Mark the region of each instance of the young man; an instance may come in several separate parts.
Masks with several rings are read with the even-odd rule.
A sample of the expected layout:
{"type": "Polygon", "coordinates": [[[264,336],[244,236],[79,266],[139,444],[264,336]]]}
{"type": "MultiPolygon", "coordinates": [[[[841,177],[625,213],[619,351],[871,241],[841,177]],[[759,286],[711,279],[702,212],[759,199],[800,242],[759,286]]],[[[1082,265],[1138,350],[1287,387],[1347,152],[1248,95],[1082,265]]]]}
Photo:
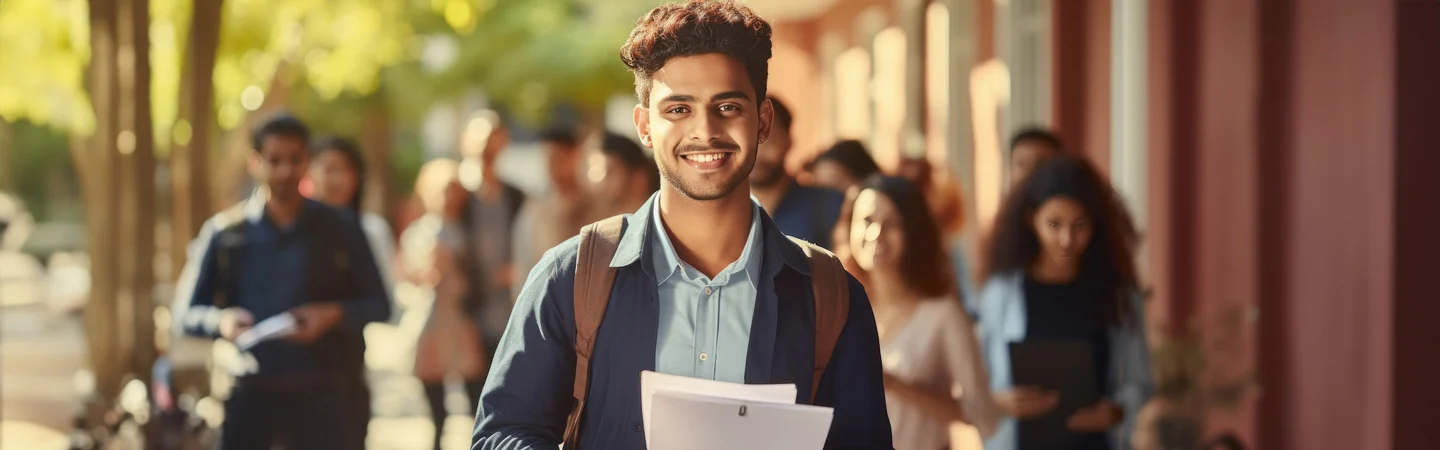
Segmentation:
{"type": "Polygon", "coordinates": [[[1021,130],[1012,137],[1010,145],[1010,188],[1013,189],[1021,184],[1040,163],[1052,157],[1062,155],[1062,145],[1060,139],[1052,132],[1043,128],[1033,127],[1021,130]]]}
{"type": "Polygon", "coordinates": [[[465,312],[475,318],[488,355],[493,355],[505,328],[512,306],[512,290],[516,282],[514,246],[519,215],[527,200],[523,191],[501,180],[498,174],[497,160],[509,144],[510,132],[501,115],[494,110],[485,110],[478,113],[467,128],[461,150],[460,181],[472,194],[464,220],[467,253],[462,259],[469,289],[464,302],[465,312]]]}
{"type": "Polygon", "coordinates": [[[778,227],[786,234],[831,249],[831,235],[844,199],[842,193],[830,189],[800,186],[786,170],[785,163],[792,145],[790,133],[792,117],[787,107],[776,98],[770,96],[769,101],[774,112],[772,131],[769,139],[760,144],[755,166],[749,177],[752,194],[772,217],[778,227]]]}
{"type": "Polygon", "coordinates": [[[815,248],[824,266],[812,271],[805,248],[785,237],[751,198],[747,181],[761,143],[770,136],[773,111],[765,96],[771,41],[771,27],[747,8],[732,2],[692,1],[658,6],[639,21],[622,50],[622,59],[635,74],[639,103],[633,113],[642,144],[652,149],[664,182],[658,194],[625,220],[612,257],[580,264],[582,236],[550,250],[528,277],[481,399],[472,449],[555,449],[568,434],[578,449],[645,449],[640,400],[640,373],[644,370],[731,382],[797,384],[797,401],[835,408],[826,449],[891,449],[876,325],[862,286],[839,269],[834,257],[815,248]],[[593,323],[593,310],[587,308],[584,322],[577,320],[577,272],[596,273],[600,264],[615,270],[606,308],[598,332],[577,343],[581,323],[593,323]],[[834,349],[823,368],[818,367],[820,306],[848,306],[844,321],[825,321],[834,349]],[[843,297],[813,295],[821,288],[848,296],[848,302],[822,302],[843,297]],[[580,404],[573,433],[567,433],[567,416],[580,404]],[[578,400],[572,395],[586,379],[591,388],[578,400]],[[835,284],[812,283],[813,277],[834,277],[835,284]]]}
{"type": "Polygon", "coordinates": [[[558,128],[543,132],[540,137],[540,145],[544,154],[551,189],[545,195],[527,202],[521,212],[515,232],[514,260],[516,269],[522,274],[527,273],[545,251],[576,235],[583,226],[595,220],[593,199],[581,184],[579,170],[582,154],[575,132],[568,129],[558,128]]]}
{"type": "Polygon", "coordinates": [[[277,117],[261,125],[255,133],[251,172],[264,185],[261,193],[207,221],[197,239],[199,254],[190,260],[199,266],[185,272],[195,278],[181,280],[182,292],[188,293],[188,305],[181,311],[184,331],[188,334],[233,341],[258,322],[286,312],[293,315],[298,329],[284,339],[260,342],[250,350],[256,366],[240,378],[226,403],[221,449],[290,448],[363,449],[369,406],[364,383],[364,324],[389,318],[390,304],[358,220],[348,213],[302,197],[297,188],[309,162],[306,126],[292,117],[277,117]]]}
{"type": "Polygon", "coordinates": [[[603,177],[596,183],[594,191],[596,203],[601,212],[596,214],[600,217],[606,217],[635,211],[647,201],[659,188],[660,179],[655,162],[641,147],[630,138],[610,132],[605,132],[598,149],[603,157],[603,177]]]}

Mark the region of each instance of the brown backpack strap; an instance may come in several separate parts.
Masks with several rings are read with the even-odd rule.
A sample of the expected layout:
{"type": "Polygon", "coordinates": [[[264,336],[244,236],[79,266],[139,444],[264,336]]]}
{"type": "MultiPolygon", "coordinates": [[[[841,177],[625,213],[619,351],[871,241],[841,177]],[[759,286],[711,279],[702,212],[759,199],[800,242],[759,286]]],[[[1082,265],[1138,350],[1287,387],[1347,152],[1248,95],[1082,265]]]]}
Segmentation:
{"type": "Polygon", "coordinates": [[[595,346],[595,338],[606,310],[617,270],[609,265],[618,248],[624,225],[624,215],[612,217],[586,226],[580,232],[574,287],[574,313],[576,328],[575,354],[576,360],[573,393],[576,403],[568,419],[564,437],[565,448],[569,450],[578,448],[580,419],[585,408],[588,389],[590,360],[595,346]]]}
{"type": "Polygon", "coordinates": [[[811,272],[812,287],[815,304],[815,348],[814,367],[810,400],[814,405],[821,380],[847,319],[849,306],[848,275],[840,261],[835,255],[816,245],[791,237],[792,241],[796,242],[805,251],[811,272]]]}

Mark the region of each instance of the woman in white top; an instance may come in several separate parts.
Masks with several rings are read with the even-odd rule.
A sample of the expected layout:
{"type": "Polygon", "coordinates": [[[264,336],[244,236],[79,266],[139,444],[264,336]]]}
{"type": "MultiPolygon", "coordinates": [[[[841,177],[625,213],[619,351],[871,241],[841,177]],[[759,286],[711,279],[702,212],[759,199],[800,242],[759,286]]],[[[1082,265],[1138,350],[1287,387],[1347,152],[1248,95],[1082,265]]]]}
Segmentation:
{"type": "Polygon", "coordinates": [[[321,140],[312,146],[312,159],[307,175],[312,185],[312,198],[334,207],[346,210],[356,214],[378,267],[386,292],[394,293],[394,277],[391,269],[394,260],[395,240],[388,222],[379,215],[362,211],[365,188],[365,166],[363,157],[357,145],[351,140],[331,136],[321,140]]]}
{"type": "Polygon", "coordinates": [[[910,181],[895,177],[872,177],[851,191],[836,230],[837,244],[844,243],[849,266],[865,286],[873,307],[880,336],[887,403],[896,450],[935,450],[951,448],[950,424],[960,422],[971,423],[985,437],[995,429],[994,404],[989,395],[987,376],[970,319],[955,294],[954,283],[937,226],[919,189],[910,181]]]}

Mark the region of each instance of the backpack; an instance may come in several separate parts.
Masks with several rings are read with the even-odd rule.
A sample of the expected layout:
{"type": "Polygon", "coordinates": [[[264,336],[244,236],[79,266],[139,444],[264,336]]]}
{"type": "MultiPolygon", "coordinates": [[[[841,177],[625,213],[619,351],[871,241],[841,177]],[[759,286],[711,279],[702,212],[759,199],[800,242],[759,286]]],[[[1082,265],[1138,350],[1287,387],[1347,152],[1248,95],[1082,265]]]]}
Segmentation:
{"type": "MultiPolygon", "coordinates": [[[[609,265],[618,247],[624,227],[624,215],[612,217],[586,226],[580,232],[574,290],[574,310],[576,326],[575,354],[576,360],[573,394],[576,403],[569,416],[564,436],[565,449],[574,449],[578,446],[580,420],[586,405],[590,372],[590,361],[595,345],[595,338],[607,307],[617,270],[609,265]]],[[[814,403],[820,382],[848,316],[848,276],[839,259],[819,246],[791,237],[790,239],[804,250],[810,267],[816,318],[814,365],[810,401],[814,403]]]]}

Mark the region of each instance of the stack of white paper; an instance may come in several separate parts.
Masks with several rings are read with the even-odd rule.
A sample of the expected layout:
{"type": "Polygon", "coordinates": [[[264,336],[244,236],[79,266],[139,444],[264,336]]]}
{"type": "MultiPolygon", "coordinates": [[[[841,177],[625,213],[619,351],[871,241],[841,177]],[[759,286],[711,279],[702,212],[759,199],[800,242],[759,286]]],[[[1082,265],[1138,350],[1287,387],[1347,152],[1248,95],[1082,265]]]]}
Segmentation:
{"type": "Polygon", "coordinates": [[[832,408],[795,404],[796,388],[795,384],[773,385],[748,385],[690,378],[645,371],[641,375],[642,415],[646,436],[647,447],[651,450],[711,450],[742,448],[756,450],[819,450],[823,448],[833,414],[832,408]]]}
{"type": "Polygon", "coordinates": [[[283,338],[292,334],[297,330],[296,318],[290,313],[286,312],[268,318],[257,323],[252,327],[238,335],[234,342],[237,348],[242,352],[247,351],[262,342],[283,338]]]}

